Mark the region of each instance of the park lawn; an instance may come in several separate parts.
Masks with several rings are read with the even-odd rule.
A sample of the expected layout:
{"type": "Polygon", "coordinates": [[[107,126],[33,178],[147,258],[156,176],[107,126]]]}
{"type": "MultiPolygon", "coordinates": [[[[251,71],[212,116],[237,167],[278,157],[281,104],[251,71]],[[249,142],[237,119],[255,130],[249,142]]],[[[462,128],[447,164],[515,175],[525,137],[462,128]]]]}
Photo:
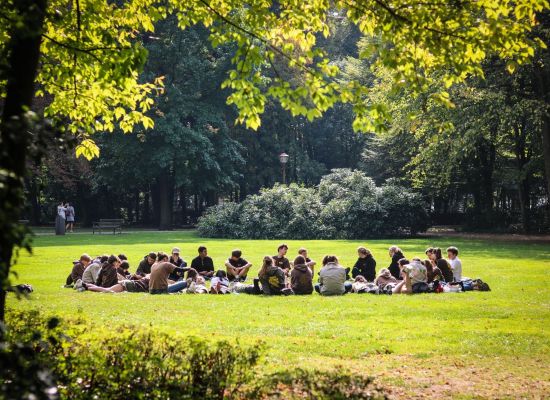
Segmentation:
{"type": "Polygon", "coordinates": [[[241,248],[244,257],[255,265],[250,276],[255,275],[263,255],[274,255],[280,241],[258,240],[225,240],[200,238],[192,231],[140,232],[111,235],[72,234],[63,237],[37,236],[34,241],[34,256],[22,255],[16,268],[19,283],[31,283],[35,290],[29,300],[17,301],[13,295],[8,298],[8,309],[36,308],[48,313],[62,316],[79,314],[114,330],[122,324],[153,326],[167,331],[213,339],[225,339],[247,343],[265,342],[267,370],[292,367],[343,368],[374,376],[397,397],[523,397],[542,398],[550,394],[550,294],[544,284],[549,282],[550,250],[548,243],[493,241],[438,238],[422,238],[401,240],[331,241],[288,241],[290,259],[294,257],[299,247],[306,246],[311,257],[319,262],[324,254],[336,254],[344,266],[354,265],[357,245],[366,245],[377,259],[377,270],[390,264],[387,249],[391,244],[399,244],[407,257],[422,256],[425,248],[434,245],[444,248],[453,244],[460,249],[464,275],[485,280],[492,288],[492,292],[403,296],[348,295],[335,298],[324,298],[318,295],[267,298],[263,296],[233,295],[221,296],[179,295],[161,296],[127,293],[113,294],[83,293],[61,288],[71,268],[71,262],[84,251],[91,255],[126,253],[133,272],[143,256],[150,251],[170,251],[173,246],[179,246],[184,257],[189,263],[200,243],[206,245],[217,267],[221,267],[232,249],[241,248]]]}

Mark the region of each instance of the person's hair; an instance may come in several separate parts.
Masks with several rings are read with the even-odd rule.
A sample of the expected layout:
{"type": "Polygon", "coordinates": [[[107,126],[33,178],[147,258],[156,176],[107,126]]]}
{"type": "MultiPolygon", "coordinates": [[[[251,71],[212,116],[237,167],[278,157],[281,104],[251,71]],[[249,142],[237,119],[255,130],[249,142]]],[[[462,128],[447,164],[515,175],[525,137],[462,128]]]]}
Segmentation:
{"type": "Polygon", "coordinates": [[[107,262],[109,258],[109,256],[107,255],[102,255],[100,258],[100,262],[103,263],[107,262]]]}
{"type": "Polygon", "coordinates": [[[412,261],[421,262],[421,259],[417,257],[414,257],[412,260],[412,261]]]}
{"type": "Polygon", "coordinates": [[[258,274],[259,278],[263,279],[267,274],[267,268],[273,265],[273,259],[269,256],[264,256],[262,266],[258,274]]]}
{"type": "Polygon", "coordinates": [[[156,260],[157,256],[157,254],[153,252],[150,252],[148,255],[148,257],[153,258],[151,259],[156,260]]]}
{"type": "Polygon", "coordinates": [[[198,249],[198,253],[202,253],[204,251],[208,249],[204,246],[200,246],[198,249]]]}
{"type": "Polygon", "coordinates": [[[381,276],[391,272],[389,270],[388,268],[382,268],[379,272],[378,276],[381,276]]]}
{"type": "Polygon", "coordinates": [[[124,254],[122,253],[118,255],[118,257],[121,261],[128,260],[127,256],[124,254]]]}
{"type": "Polygon", "coordinates": [[[338,263],[338,260],[336,256],[334,255],[325,255],[325,256],[322,261],[322,265],[324,266],[329,263],[338,263]]]}
{"type": "Polygon", "coordinates": [[[459,252],[457,248],[453,246],[447,248],[447,252],[450,252],[456,256],[457,256],[459,252]]]}
{"type": "Polygon", "coordinates": [[[226,278],[227,276],[227,275],[226,271],[222,270],[218,270],[217,272],[216,270],[215,277],[222,279],[222,278],[226,278]]]}
{"type": "Polygon", "coordinates": [[[399,247],[394,245],[389,248],[389,252],[390,251],[394,253],[402,252],[400,248],[399,247]]]}
{"type": "Polygon", "coordinates": [[[231,254],[233,258],[234,257],[240,258],[242,254],[242,251],[237,249],[233,250],[231,254]]]}
{"type": "Polygon", "coordinates": [[[279,251],[284,248],[286,248],[288,251],[288,247],[287,245],[283,243],[284,244],[279,245],[279,246],[277,250],[278,251],[279,251]]]}
{"type": "Polygon", "coordinates": [[[86,261],[90,262],[91,261],[91,257],[87,254],[85,253],[80,256],[80,261],[86,261]]]}
{"type": "Polygon", "coordinates": [[[295,258],[293,263],[295,267],[297,265],[302,265],[306,263],[306,261],[304,257],[300,255],[295,258]]]}
{"type": "Polygon", "coordinates": [[[426,268],[427,272],[431,274],[433,271],[433,266],[430,260],[426,259],[427,260],[422,261],[422,263],[426,268]]]}
{"type": "Polygon", "coordinates": [[[307,250],[306,248],[301,248],[298,250],[298,254],[302,254],[308,251],[307,250]]]}
{"type": "Polygon", "coordinates": [[[193,279],[191,280],[195,281],[197,276],[199,276],[197,271],[193,268],[192,268],[188,270],[187,275],[187,279],[193,279]]]}
{"type": "Polygon", "coordinates": [[[367,256],[372,255],[372,254],[369,249],[366,248],[362,246],[361,246],[357,248],[357,251],[362,254],[367,255],[367,256]]]}
{"type": "Polygon", "coordinates": [[[119,258],[117,256],[113,255],[112,255],[110,256],[109,256],[107,261],[109,264],[113,264],[118,261],[119,262],[120,262],[119,258]]]}
{"type": "Polygon", "coordinates": [[[442,255],[441,248],[434,248],[434,253],[437,261],[438,260],[443,258],[442,255]]]}
{"type": "Polygon", "coordinates": [[[364,282],[365,281],[366,281],[365,277],[361,275],[357,275],[355,278],[355,282],[360,281],[364,282]]]}
{"type": "Polygon", "coordinates": [[[425,250],[425,254],[429,254],[433,253],[435,249],[432,247],[430,247],[425,250]]]}
{"type": "Polygon", "coordinates": [[[398,260],[398,264],[401,266],[402,266],[406,265],[410,263],[408,259],[404,258],[400,258],[402,259],[398,260]]]}
{"type": "Polygon", "coordinates": [[[157,261],[159,262],[170,258],[168,256],[166,253],[162,252],[158,252],[156,258],[157,261]]]}
{"type": "Polygon", "coordinates": [[[125,270],[128,270],[130,267],[129,263],[127,262],[129,261],[124,260],[122,261],[121,262],[120,267],[125,270]]]}

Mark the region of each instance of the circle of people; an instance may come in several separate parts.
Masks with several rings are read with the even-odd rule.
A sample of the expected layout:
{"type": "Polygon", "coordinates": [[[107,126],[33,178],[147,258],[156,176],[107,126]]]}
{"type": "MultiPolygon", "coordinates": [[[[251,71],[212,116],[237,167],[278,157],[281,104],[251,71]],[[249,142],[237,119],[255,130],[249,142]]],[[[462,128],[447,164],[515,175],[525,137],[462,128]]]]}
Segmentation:
{"type": "Polygon", "coordinates": [[[301,247],[293,263],[287,258],[288,246],[281,243],[275,256],[265,256],[258,274],[250,284],[245,283],[252,264],[243,258],[240,249],[233,250],[223,269],[215,271],[214,263],[205,246],[198,247],[198,256],[193,259],[190,266],[180,257],[180,248],[172,248],[171,256],[162,252],[151,252],[143,257],[134,275],[129,272],[130,266],[125,255],[98,256],[95,260],[85,253],[74,264],[65,286],[81,291],[104,292],[147,292],[151,294],[185,293],[194,294],[225,294],[236,293],[278,295],[309,295],[315,291],[324,296],[342,295],[346,293],[405,294],[436,292],[457,292],[469,290],[491,290],[482,281],[462,277],[462,264],[458,256],[459,250],[455,247],[447,248],[447,259],[443,258],[441,249],[430,247],[425,251],[426,259],[415,258],[408,260],[398,246],[389,247],[390,264],[388,268],[383,268],[376,275],[376,262],[371,252],[366,247],[357,247],[358,258],[353,268],[346,268],[340,265],[336,255],[325,255],[318,273],[318,283],[313,283],[316,262],[309,258],[307,249],[301,247]]]}

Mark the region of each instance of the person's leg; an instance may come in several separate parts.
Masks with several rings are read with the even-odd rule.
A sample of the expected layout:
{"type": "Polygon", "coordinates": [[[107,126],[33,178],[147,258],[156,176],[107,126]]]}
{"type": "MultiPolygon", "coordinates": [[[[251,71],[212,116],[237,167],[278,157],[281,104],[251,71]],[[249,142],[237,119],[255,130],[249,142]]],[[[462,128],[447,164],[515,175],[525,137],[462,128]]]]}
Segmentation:
{"type": "Polygon", "coordinates": [[[254,278],[253,281],[254,288],[257,293],[258,294],[262,294],[263,292],[259,284],[260,282],[259,278],[254,278]]]}
{"type": "Polygon", "coordinates": [[[91,284],[83,284],[83,286],[86,290],[94,292],[113,292],[109,289],[111,288],[105,288],[91,284]]]}
{"type": "Polygon", "coordinates": [[[168,293],[175,293],[180,291],[186,288],[187,286],[187,282],[185,281],[179,281],[173,284],[169,285],[168,286],[168,293]]]}
{"type": "Polygon", "coordinates": [[[349,293],[351,291],[352,287],[352,283],[350,282],[346,282],[344,283],[345,293],[349,293]]]}
{"type": "Polygon", "coordinates": [[[238,269],[237,275],[236,277],[243,280],[246,280],[247,275],[249,270],[251,266],[247,266],[238,269]]]}
{"type": "Polygon", "coordinates": [[[346,269],[345,267],[346,276],[346,280],[350,280],[350,274],[349,276],[350,270],[350,269],[348,266],[346,269]]]}
{"type": "Polygon", "coordinates": [[[229,281],[231,281],[235,280],[238,276],[238,272],[236,268],[227,266],[226,269],[227,277],[229,281]]]}
{"type": "Polygon", "coordinates": [[[320,294],[320,286],[319,284],[315,284],[314,287],[315,291],[320,294]]]}
{"type": "Polygon", "coordinates": [[[405,292],[407,291],[402,289],[406,289],[405,284],[405,280],[401,280],[403,281],[399,281],[399,283],[393,288],[392,293],[395,294],[400,294],[405,292]]]}

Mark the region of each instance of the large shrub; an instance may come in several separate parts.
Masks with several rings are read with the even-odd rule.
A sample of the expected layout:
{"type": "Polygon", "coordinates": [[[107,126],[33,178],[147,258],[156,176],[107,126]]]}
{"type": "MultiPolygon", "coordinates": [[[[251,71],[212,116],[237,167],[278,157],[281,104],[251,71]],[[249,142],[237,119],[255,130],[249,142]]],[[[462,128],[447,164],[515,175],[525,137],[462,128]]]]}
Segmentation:
{"type": "Polygon", "coordinates": [[[362,172],[345,169],[336,169],[330,174],[323,177],[318,188],[304,188],[294,184],[287,186],[277,185],[270,189],[263,189],[259,194],[250,196],[240,204],[229,203],[211,208],[199,220],[198,229],[200,236],[209,237],[287,239],[306,239],[327,238],[350,239],[411,234],[426,230],[429,225],[425,205],[420,195],[391,181],[380,187],[362,172]]]}
{"type": "Polygon", "coordinates": [[[149,327],[113,326],[101,328],[81,318],[62,321],[56,318],[46,319],[36,311],[16,312],[10,311],[5,341],[0,341],[0,399],[42,399],[46,400],[67,399],[244,399],[383,399],[387,398],[382,388],[373,384],[372,378],[339,370],[326,371],[294,369],[271,372],[257,367],[262,346],[245,347],[224,341],[210,341],[169,334],[149,327]]]}

